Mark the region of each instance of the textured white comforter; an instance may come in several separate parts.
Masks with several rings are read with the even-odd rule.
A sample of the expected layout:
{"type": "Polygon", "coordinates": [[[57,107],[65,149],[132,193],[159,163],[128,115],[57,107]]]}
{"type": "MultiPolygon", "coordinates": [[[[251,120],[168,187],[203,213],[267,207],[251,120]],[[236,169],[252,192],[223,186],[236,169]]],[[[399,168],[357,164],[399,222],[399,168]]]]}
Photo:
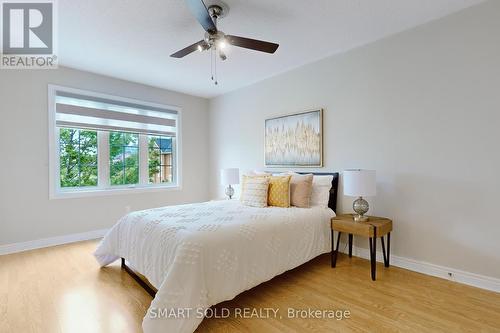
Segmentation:
{"type": "Polygon", "coordinates": [[[235,200],[227,200],[158,208],[130,213],[121,219],[108,233],[97,248],[95,255],[100,265],[104,266],[122,257],[159,289],[143,321],[144,332],[193,332],[202,320],[194,311],[187,318],[164,317],[157,319],[158,309],[206,308],[223,301],[231,299],[240,293],[306,262],[319,255],[330,251],[330,218],[335,215],[331,209],[318,207],[308,208],[256,208],[244,206],[235,200]]]}

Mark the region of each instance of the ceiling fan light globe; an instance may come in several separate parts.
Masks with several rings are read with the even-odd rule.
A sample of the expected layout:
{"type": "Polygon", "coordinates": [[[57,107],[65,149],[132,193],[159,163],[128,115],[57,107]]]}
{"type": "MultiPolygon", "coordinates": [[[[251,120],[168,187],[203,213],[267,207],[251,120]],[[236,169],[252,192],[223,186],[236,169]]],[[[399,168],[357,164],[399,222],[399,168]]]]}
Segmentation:
{"type": "Polygon", "coordinates": [[[227,46],[227,41],[226,43],[225,39],[221,40],[218,43],[218,47],[221,49],[225,49],[227,46]]]}

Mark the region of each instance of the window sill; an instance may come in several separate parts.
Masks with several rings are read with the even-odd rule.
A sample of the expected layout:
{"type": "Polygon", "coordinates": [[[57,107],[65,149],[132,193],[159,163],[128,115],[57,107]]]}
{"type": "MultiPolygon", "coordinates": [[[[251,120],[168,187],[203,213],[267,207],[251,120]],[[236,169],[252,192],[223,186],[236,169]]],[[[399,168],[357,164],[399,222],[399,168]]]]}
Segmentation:
{"type": "Polygon", "coordinates": [[[123,187],[107,189],[100,189],[96,188],[92,189],[67,191],[59,190],[49,194],[49,200],[60,199],[67,199],[76,198],[93,197],[115,195],[133,194],[148,193],[166,191],[178,191],[182,189],[180,185],[175,185],[152,186],[134,187],[123,187]]]}

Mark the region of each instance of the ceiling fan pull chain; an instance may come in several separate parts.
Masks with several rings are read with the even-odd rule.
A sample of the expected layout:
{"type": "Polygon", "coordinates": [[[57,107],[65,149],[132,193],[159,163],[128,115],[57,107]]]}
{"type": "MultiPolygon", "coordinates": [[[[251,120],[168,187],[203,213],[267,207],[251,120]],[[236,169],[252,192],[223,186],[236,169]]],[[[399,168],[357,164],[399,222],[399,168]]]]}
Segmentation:
{"type": "Polygon", "coordinates": [[[211,67],[211,78],[212,82],[214,80],[213,67],[213,51],[214,50],[210,49],[210,53],[211,67]]]}
{"type": "Polygon", "coordinates": [[[214,51],[214,59],[215,75],[215,85],[218,85],[217,72],[217,49],[215,46],[214,51]]]}

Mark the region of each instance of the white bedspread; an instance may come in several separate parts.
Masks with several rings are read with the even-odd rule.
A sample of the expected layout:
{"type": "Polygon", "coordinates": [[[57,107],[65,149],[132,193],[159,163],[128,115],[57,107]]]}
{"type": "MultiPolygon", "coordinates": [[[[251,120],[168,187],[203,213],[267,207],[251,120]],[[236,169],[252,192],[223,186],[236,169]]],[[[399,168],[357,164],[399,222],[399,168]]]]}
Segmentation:
{"type": "Polygon", "coordinates": [[[193,311],[188,318],[155,318],[158,309],[207,308],[220,302],[234,298],[238,294],[331,250],[330,235],[330,218],[336,215],[331,209],[318,207],[308,208],[256,208],[244,206],[235,200],[226,200],[158,208],[130,213],[121,219],[108,233],[97,248],[95,255],[100,265],[104,267],[122,256],[159,290],[143,320],[143,328],[146,333],[165,332],[193,332],[203,319],[193,311]]]}

